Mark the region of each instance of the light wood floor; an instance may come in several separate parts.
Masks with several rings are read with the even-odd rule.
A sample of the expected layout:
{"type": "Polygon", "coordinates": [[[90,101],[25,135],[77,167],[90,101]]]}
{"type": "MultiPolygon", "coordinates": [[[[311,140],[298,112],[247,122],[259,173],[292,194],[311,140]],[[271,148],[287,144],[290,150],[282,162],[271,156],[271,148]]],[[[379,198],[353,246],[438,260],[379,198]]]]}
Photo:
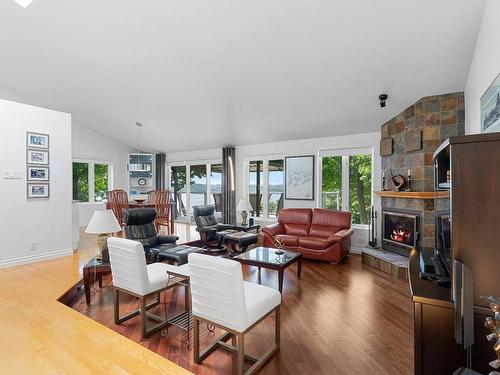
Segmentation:
{"type": "MultiPolygon", "coordinates": [[[[303,267],[301,281],[295,278],[295,265],[287,270],[284,284],[282,322],[282,344],[280,352],[262,369],[261,374],[413,374],[413,331],[412,306],[407,283],[392,278],[362,265],[360,255],[351,255],[347,261],[338,267],[325,263],[306,261],[303,267]]],[[[112,296],[111,279],[107,278],[101,291],[95,284],[90,307],[86,305],[83,298],[74,305],[74,309],[168,359],[197,374],[230,374],[233,370],[231,356],[225,352],[217,351],[205,360],[202,365],[195,365],[192,360],[192,352],[187,349],[187,338],[185,332],[172,327],[165,339],[158,333],[141,342],[138,319],[133,319],[119,326],[112,323],[112,296]]],[[[272,344],[272,318],[268,318],[250,334],[245,344],[248,351],[254,354],[261,354],[272,344]]],[[[162,313],[166,307],[170,316],[183,309],[183,291],[180,287],[166,294],[166,305],[159,306],[158,313],[162,313]]],[[[277,275],[272,271],[263,270],[261,276],[262,283],[273,287],[277,286],[277,275]]],[[[258,282],[257,268],[244,267],[245,279],[258,282]]],[[[135,299],[126,299],[123,303],[124,311],[136,309],[135,299]]],[[[214,339],[204,326],[202,332],[205,344],[214,339]]]]}
{"type": "Polygon", "coordinates": [[[0,328],[0,374],[117,374],[188,374],[189,372],[153,352],[58,302],[57,299],[81,278],[81,267],[95,252],[94,237],[86,237],[83,242],[87,241],[87,246],[72,256],[0,270],[0,328]]]}

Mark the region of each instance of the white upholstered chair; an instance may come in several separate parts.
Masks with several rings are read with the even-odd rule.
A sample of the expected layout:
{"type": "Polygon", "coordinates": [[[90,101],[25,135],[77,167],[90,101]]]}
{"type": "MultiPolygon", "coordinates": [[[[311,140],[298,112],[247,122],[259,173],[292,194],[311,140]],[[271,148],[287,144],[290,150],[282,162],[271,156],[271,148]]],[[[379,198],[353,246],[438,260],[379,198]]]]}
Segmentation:
{"type": "MultiPolygon", "coordinates": [[[[168,277],[167,271],[172,270],[179,274],[187,274],[189,269],[187,264],[179,267],[162,263],[154,263],[147,265],[143,246],[140,242],[116,237],[111,237],[107,239],[108,245],[114,291],[114,320],[115,324],[120,324],[140,314],[141,324],[141,337],[143,338],[161,329],[167,325],[167,319],[148,312],[149,309],[156,306],[160,303],[160,293],[166,289],[168,277]],[[119,309],[119,303],[120,292],[134,296],[139,298],[140,308],[120,318],[119,309]],[[147,318],[151,319],[159,323],[148,330],[147,327],[147,318]],[[154,302],[147,304],[147,298],[157,295],[154,302]]],[[[175,286],[175,283],[169,283],[169,287],[175,286]]]]}
{"type": "Polygon", "coordinates": [[[265,364],[280,347],[280,313],[281,295],[277,290],[257,284],[243,281],[241,264],[233,260],[193,253],[188,255],[188,262],[190,269],[190,280],[192,300],[192,308],[194,324],[194,362],[198,364],[218,347],[237,353],[237,374],[243,374],[245,358],[254,363],[244,374],[252,374],[265,364]],[[273,312],[275,313],[275,344],[262,357],[256,358],[244,353],[244,335],[273,312]],[[199,330],[201,322],[209,323],[227,332],[200,355],[200,349],[199,330]],[[225,343],[230,337],[232,341],[232,345],[225,343]]]}

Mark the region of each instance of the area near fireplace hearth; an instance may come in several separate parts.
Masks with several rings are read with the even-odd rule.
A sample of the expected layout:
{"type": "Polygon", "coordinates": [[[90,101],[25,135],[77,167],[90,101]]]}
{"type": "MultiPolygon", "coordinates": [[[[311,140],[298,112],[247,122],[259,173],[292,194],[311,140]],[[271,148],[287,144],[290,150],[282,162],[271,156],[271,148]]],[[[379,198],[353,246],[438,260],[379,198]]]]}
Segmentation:
{"type": "MultiPolygon", "coordinates": [[[[381,222],[379,240],[380,251],[373,249],[363,251],[363,262],[382,270],[383,263],[401,266],[403,260],[408,258],[411,248],[415,247],[420,250],[433,250],[435,246],[436,223],[439,222],[439,215],[448,213],[443,212],[448,198],[447,192],[434,191],[434,176],[433,153],[443,141],[452,136],[464,135],[465,130],[464,96],[463,92],[424,97],[401,113],[383,124],[381,130],[381,141],[392,146],[381,158],[381,169],[385,178],[385,191],[376,192],[381,198],[382,211],[378,216],[381,222]],[[409,191],[398,191],[390,181],[390,177],[399,174],[410,180],[409,191]],[[371,259],[376,257],[378,261],[371,259]]],[[[385,265],[386,273],[391,268],[385,265]]]]}

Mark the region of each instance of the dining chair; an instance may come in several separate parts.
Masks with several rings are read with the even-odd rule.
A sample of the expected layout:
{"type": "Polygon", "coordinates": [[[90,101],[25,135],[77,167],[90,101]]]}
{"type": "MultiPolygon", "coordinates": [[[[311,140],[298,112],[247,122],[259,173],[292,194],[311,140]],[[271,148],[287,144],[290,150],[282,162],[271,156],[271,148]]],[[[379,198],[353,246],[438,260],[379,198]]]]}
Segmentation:
{"type": "Polygon", "coordinates": [[[147,200],[146,202],[150,204],[154,204],[155,202],[155,198],[156,190],[151,190],[147,192],[147,200]]]}
{"type": "Polygon", "coordinates": [[[127,192],[123,190],[119,189],[115,189],[107,192],[107,198],[110,208],[113,212],[117,220],[121,227],[123,227],[125,223],[124,224],[123,210],[129,208],[130,206],[127,192]]]}
{"type": "Polygon", "coordinates": [[[276,290],[266,286],[243,281],[241,264],[232,260],[200,254],[192,254],[188,256],[192,302],[192,307],[194,330],[194,363],[200,363],[218,347],[237,354],[236,365],[238,375],[247,375],[256,373],[276,352],[280,346],[280,316],[281,294],[276,290]],[[273,312],[275,317],[275,341],[272,347],[259,358],[244,353],[244,336],[273,312]],[[200,326],[202,322],[218,327],[226,332],[213,344],[200,354],[200,326]],[[252,366],[244,373],[244,360],[252,362],[252,366]],[[232,339],[231,345],[225,342],[232,339]]]}
{"type": "Polygon", "coordinates": [[[171,235],[170,222],[171,211],[172,203],[172,193],[168,190],[162,190],[154,192],[154,198],[155,208],[157,212],[157,216],[156,221],[157,230],[158,232],[161,226],[166,226],[168,235],[171,235]]]}
{"type": "Polygon", "coordinates": [[[114,290],[114,324],[120,324],[138,315],[140,316],[141,326],[141,338],[145,338],[151,334],[162,329],[168,324],[167,319],[147,311],[160,304],[160,295],[162,291],[166,290],[168,281],[168,288],[176,286],[176,283],[169,280],[168,271],[184,274],[188,273],[189,268],[187,264],[179,267],[162,263],[154,263],[147,265],[143,246],[140,242],[116,237],[109,237],[108,243],[111,271],[114,290]],[[131,295],[138,298],[140,306],[139,309],[120,317],[120,293],[131,295]],[[147,329],[147,323],[148,318],[158,323],[151,328],[147,329]],[[156,295],[156,300],[148,304],[147,299],[156,295]]]}

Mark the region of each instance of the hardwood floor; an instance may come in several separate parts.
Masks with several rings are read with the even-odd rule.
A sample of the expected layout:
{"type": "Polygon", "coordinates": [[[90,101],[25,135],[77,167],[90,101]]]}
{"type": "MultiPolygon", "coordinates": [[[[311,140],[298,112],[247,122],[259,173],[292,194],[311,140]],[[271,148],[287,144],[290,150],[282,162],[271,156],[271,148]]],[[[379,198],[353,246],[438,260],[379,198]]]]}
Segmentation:
{"type": "MultiPolygon", "coordinates": [[[[411,374],[413,370],[413,331],[412,306],[407,283],[392,278],[363,265],[359,255],[351,255],[346,262],[337,267],[330,264],[304,260],[301,280],[295,279],[296,266],[291,266],[285,274],[282,308],[282,338],[280,352],[261,370],[261,374],[411,374]]],[[[140,326],[137,318],[118,326],[113,324],[111,278],[105,278],[103,289],[93,291],[91,305],[86,306],[84,298],[73,305],[74,309],[124,335],[166,358],[197,374],[229,374],[233,371],[231,355],[218,349],[200,365],[195,365],[192,360],[192,351],[187,350],[187,339],[185,331],[171,327],[166,338],[157,333],[144,340],[140,340],[140,326]]],[[[273,322],[271,316],[249,334],[245,343],[247,351],[253,354],[262,354],[272,344],[273,322]]],[[[176,288],[165,295],[167,305],[163,304],[158,307],[159,313],[166,307],[170,316],[183,309],[183,288],[176,288]]],[[[277,288],[277,273],[262,269],[261,280],[263,284],[277,288]]],[[[258,272],[256,268],[244,266],[245,280],[258,282],[258,272]]],[[[123,302],[122,311],[135,309],[136,301],[130,298],[123,302]]],[[[202,334],[205,344],[215,338],[202,326],[202,334]]]]}

